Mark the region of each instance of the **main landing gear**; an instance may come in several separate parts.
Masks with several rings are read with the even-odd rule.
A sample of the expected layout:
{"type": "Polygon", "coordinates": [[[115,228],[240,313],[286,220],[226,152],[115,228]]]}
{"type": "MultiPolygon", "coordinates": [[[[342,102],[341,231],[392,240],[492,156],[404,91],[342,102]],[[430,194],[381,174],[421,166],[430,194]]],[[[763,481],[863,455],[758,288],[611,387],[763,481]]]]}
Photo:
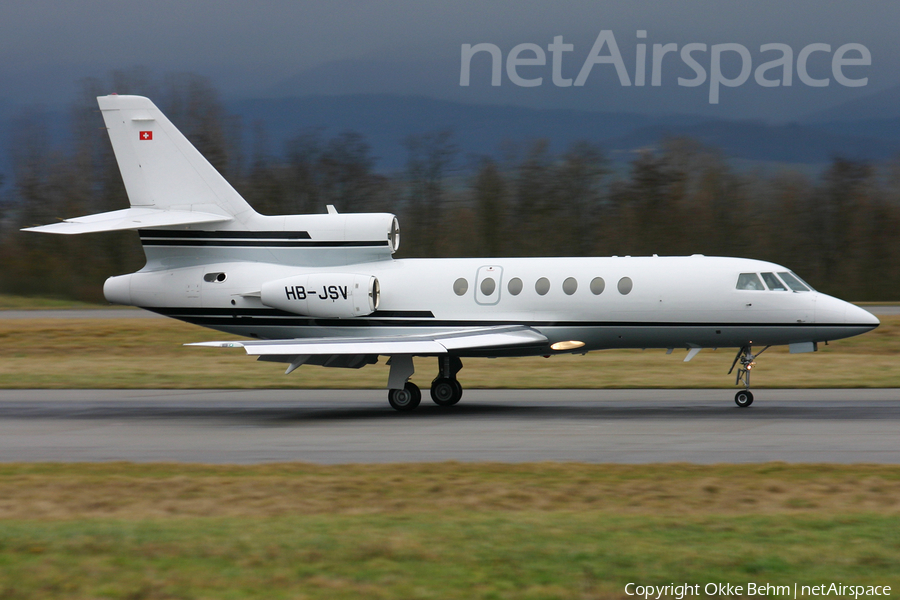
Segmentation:
{"type": "Polygon", "coordinates": [[[407,381],[402,389],[393,389],[389,390],[388,399],[390,404],[395,410],[402,411],[411,411],[418,407],[421,401],[422,395],[418,386],[411,382],[407,381]]]}
{"type": "Polygon", "coordinates": [[[461,361],[458,357],[446,355],[439,357],[439,366],[440,370],[438,375],[433,381],[431,385],[431,397],[434,403],[440,406],[445,407],[452,406],[458,403],[462,396],[463,392],[463,388],[456,378],[456,375],[462,367],[461,361]]]}
{"type": "MultiPolygon", "coordinates": [[[[392,357],[390,361],[391,369],[388,385],[389,389],[388,398],[391,407],[398,411],[405,412],[411,411],[418,407],[422,398],[421,388],[408,380],[414,371],[411,356],[401,355],[392,357]]],[[[437,406],[448,407],[457,404],[463,395],[463,388],[455,377],[463,365],[458,357],[446,355],[439,357],[439,373],[432,383],[430,393],[432,399],[437,406]]]]}
{"type": "Polygon", "coordinates": [[[735,398],[735,402],[739,408],[744,408],[749,407],[753,402],[754,397],[750,390],[750,372],[755,364],[755,358],[762,354],[770,346],[767,346],[762,350],[756,354],[752,354],[752,347],[748,345],[740,348],[728,373],[731,374],[739,363],[735,384],[736,385],[744,384],[745,389],[736,393],[735,398]]]}

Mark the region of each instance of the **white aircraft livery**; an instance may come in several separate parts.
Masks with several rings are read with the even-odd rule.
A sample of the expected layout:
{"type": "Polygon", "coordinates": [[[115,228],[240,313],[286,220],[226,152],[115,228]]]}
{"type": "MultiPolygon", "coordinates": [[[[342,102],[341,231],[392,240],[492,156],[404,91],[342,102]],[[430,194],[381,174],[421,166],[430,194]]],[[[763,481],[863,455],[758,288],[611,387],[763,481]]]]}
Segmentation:
{"type": "Polygon", "coordinates": [[[670,257],[432,259],[392,259],[400,241],[398,221],[392,214],[341,214],[329,205],[327,214],[274,216],[259,215],[146,97],[109,95],[98,99],[131,207],[26,230],[62,234],[137,229],[148,262],[139,272],[108,278],[103,291],[109,302],[135,306],[248,339],[206,342],[194,345],[243,349],[260,360],[286,363],[288,374],[304,364],[357,369],[389,356],[388,397],[391,407],[406,412],[419,406],[422,392],[409,379],[414,371],[413,357],[436,357],[439,371],[431,386],[431,398],[440,406],[456,405],[464,392],[457,378],[463,358],[565,354],[617,348],[687,349],[687,362],[704,348],[737,348],[730,374],[737,367],[735,403],[742,408],[751,405],[750,372],[756,357],[769,346],[788,345],[791,352],[813,352],[819,343],[862,334],[880,325],[872,313],[816,291],[786,267],[758,260],[704,256],[670,257]]]}

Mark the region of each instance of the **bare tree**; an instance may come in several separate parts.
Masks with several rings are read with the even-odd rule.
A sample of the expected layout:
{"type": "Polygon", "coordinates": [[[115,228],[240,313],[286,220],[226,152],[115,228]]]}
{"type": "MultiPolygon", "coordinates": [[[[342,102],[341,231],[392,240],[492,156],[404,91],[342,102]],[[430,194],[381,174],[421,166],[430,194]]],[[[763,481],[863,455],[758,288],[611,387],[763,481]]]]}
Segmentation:
{"type": "Polygon", "coordinates": [[[478,233],[479,248],[483,254],[489,257],[499,256],[506,248],[504,236],[506,221],[505,217],[506,203],[506,184],[494,160],[486,157],[482,159],[472,185],[475,205],[475,210],[478,233]]]}
{"type": "Polygon", "coordinates": [[[452,131],[443,130],[409,137],[404,141],[408,152],[407,169],[409,224],[405,230],[413,229],[413,234],[405,234],[417,254],[424,256],[435,256],[439,245],[438,241],[447,225],[443,222],[444,216],[444,205],[446,200],[445,179],[457,153],[457,148],[453,140],[452,131]]]}

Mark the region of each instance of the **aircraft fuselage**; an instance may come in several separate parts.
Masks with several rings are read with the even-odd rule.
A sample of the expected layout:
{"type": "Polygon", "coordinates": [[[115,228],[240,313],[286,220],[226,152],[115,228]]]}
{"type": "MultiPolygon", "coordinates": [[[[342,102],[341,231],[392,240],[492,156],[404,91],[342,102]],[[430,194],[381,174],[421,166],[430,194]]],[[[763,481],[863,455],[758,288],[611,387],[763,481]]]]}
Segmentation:
{"type": "MultiPolygon", "coordinates": [[[[523,258],[479,259],[391,259],[339,266],[311,268],[242,261],[158,269],[150,265],[140,272],[110,279],[105,289],[109,301],[133,305],[229,333],[263,339],[338,337],[431,333],[474,327],[514,324],[530,326],[545,335],[551,343],[574,340],[585,343],[576,352],[614,348],[702,348],[809,344],[848,337],[869,331],[879,323],[870,313],[846,302],[812,290],[737,289],[739,274],[788,273],[787,268],[761,260],[697,256],[683,257],[523,258]],[[332,318],[291,312],[292,301],[321,306],[348,301],[346,274],[376,277],[381,290],[378,308],[368,316],[332,318]],[[257,293],[265,283],[304,275],[318,275],[315,286],[285,285],[279,309],[264,304],[257,293]]],[[[547,348],[513,349],[515,355],[547,353],[547,348]]]]}

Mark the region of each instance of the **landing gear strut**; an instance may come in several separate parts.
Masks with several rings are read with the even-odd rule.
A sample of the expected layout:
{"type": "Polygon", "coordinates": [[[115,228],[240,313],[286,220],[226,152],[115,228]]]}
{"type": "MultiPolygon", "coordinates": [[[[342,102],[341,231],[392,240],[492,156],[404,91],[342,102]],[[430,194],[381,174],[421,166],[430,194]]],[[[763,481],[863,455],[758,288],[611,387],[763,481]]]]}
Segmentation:
{"type": "Polygon", "coordinates": [[[756,354],[752,354],[752,347],[748,345],[740,348],[728,373],[731,374],[740,361],[736,377],[735,385],[739,385],[743,383],[745,389],[738,392],[735,396],[735,402],[738,407],[745,408],[750,406],[753,402],[753,395],[750,391],[750,372],[755,364],[755,358],[762,354],[770,346],[767,346],[762,350],[756,354]]]}
{"type": "Polygon", "coordinates": [[[463,392],[463,388],[456,378],[456,374],[463,367],[459,357],[446,355],[439,357],[439,374],[434,380],[431,385],[431,397],[435,404],[444,407],[452,406],[458,403],[462,396],[463,392]]]}

